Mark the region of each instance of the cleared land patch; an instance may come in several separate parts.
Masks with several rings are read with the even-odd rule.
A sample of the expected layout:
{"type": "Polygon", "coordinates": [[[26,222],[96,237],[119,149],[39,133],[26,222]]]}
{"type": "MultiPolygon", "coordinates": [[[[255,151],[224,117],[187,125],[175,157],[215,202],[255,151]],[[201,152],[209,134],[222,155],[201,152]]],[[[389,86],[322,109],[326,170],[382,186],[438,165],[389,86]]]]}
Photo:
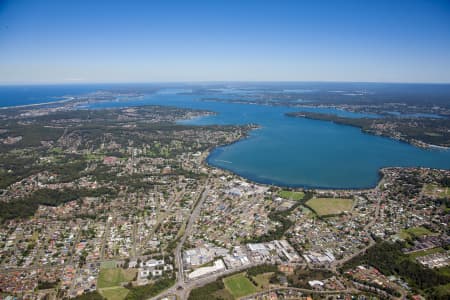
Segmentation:
{"type": "Polygon", "coordinates": [[[259,274],[253,277],[253,278],[258,285],[258,288],[261,289],[267,289],[270,285],[270,280],[274,273],[272,272],[268,273],[259,274]]]}
{"type": "Polygon", "coordinates": [[[320,216],[332,215],[336,215],[347,211],[351,211],[353,204],[353,200],[346,198],[314,198],[306,202],[306,205],[312,209],[320,216]]]}
{"type": "Polygon", "coordinates": [[[303,199],[305,195],[304,192],[298,192],[286,190],[283,190],[278,193],[278,195],[282,198],[291,200],[295,200],[298,201],[303,199]]]}
{"type": "Polygon", "coordinates": [[[414,252],[407,255],[411,258],[414,259],[418,257],[425,256],[431,254],[444,252],[445,251],[443,248],[439,247],[435,248],[421,251],[414,252]]]}
{"type": "Polygon", "coordinates": [[[101,269],[98,278],[97,285],[99,289],[110,287],[120,286],[124,282],[128,282],[133,280],[135,276],[137,271],[134,269],[126,269],[126,270],[119,268],[113,268],[109,269],[101,269]]]}
{"type": "Polygon", "coordinates": [[[257,289],[247,277],[242,273],[223,279],[225,286],[235,298],[237,298],[254,293],[258,290],[257,289]]]}

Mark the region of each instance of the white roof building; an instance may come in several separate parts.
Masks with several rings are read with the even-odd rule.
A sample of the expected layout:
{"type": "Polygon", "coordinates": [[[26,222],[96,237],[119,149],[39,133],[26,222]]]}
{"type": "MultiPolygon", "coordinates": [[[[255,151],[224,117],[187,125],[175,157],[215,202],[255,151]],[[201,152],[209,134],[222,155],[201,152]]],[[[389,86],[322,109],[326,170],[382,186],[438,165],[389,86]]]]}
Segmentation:
{"type": "Polygon", "coordinates": [[[197,278],[211,273],[220,271],[225,270],[225,266],[223,261],[220,259],[215,261],[213,266],[203,267],[199,268],[188,274],[188,278],[191,279],[197,278]]]}

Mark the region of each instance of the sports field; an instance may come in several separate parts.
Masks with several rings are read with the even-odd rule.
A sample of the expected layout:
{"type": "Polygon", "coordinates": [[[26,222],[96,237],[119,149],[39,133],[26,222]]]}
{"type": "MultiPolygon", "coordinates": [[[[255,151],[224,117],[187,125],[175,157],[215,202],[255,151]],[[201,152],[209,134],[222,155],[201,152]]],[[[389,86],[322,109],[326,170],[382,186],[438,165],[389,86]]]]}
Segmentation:
{"type": "Polygon", "coordinates": [[[115,261],[104,261],[106,262],[102,262],[100,266],[101,269],[109,269],[116,268],[116,264],[117,265],[115,261]]]}
{"type": "Polygon", "coordinates": [[[245,277],[246,276],[242,273],[223,279],[225,286],[234,297],[237,298],[245,296],[256,292],[257,290],[256,288],[249,279],[245,277]]]}
{"type": "Polygon", "coordinates": [[[346,211],[351,211],[353,203],[353,199],[343,198],[313,198],[305,203],[316,212],[320,216],[330,215],[334,215],[339,214],[346,211]]]}
{"type": "Polygon", "coordinates": [[[106,288],[100,289],[100,294],[105,298],[108,300],[124,300],[129,292],[129,290],[123,287],[109,287],[111,288],[106,288]]]}
{"type": "Polygon", "coordinates": [[[119,268],[112,268],[110,269],[101,269],[98,278],[97,285],[99,289],[104,288],[118,286],[123,282],[128,282],[133,280],[136,274],[136,269],[126,269],[126,270],[119,268]]]}

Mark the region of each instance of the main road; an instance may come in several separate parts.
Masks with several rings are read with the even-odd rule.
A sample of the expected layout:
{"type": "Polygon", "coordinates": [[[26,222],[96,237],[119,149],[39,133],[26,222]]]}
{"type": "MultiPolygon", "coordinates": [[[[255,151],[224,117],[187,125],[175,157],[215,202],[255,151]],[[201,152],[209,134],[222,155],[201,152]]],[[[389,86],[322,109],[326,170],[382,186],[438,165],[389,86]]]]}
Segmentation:
{"type": "Polygon", "coordinates": [[[209,182],[210,178],[208,177],[204,184],[204,188],[196,203],[195,203],[188,220],[184,233],[181,238],[175,249],[174,253],[175,261],[175,266],[178,270],[177,275],[177,281],[175,285],[153,299],[157,299],[162,298],[169,295],[176,295],[181,299],[186,299],[189,292],[191,288],[195,286],[195,283],[202,285],[206,283],[202,283],[202,280],[186,283],[184,279],[184,272],[183,267],[182,254],[183,246],[187,238],[191,233],[193,226],[199,215],[201,211],[201,208],[209,193],[209,182]]]}

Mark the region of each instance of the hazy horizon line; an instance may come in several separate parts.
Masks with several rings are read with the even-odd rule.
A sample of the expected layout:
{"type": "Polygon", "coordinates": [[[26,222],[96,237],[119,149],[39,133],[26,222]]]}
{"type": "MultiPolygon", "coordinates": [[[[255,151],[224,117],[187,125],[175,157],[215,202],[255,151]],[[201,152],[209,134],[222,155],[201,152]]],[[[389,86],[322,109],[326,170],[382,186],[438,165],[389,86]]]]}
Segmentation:
{"type": "Polygon", "coordinates": [[[411,84],[434,85],[450,85],[450,82],[437,82],[403,81],[350,81],[328,80],[220,80],[202,81],[197,81],[108,81],[100,82],[96,81],[60,82],[38,82],[34,81],[30,82],[0,82],[0,86],[34,86],[57,85],[84,85],[107,84],[222,84],[245,83],[350,83],[373,84],[411,84]]]}

